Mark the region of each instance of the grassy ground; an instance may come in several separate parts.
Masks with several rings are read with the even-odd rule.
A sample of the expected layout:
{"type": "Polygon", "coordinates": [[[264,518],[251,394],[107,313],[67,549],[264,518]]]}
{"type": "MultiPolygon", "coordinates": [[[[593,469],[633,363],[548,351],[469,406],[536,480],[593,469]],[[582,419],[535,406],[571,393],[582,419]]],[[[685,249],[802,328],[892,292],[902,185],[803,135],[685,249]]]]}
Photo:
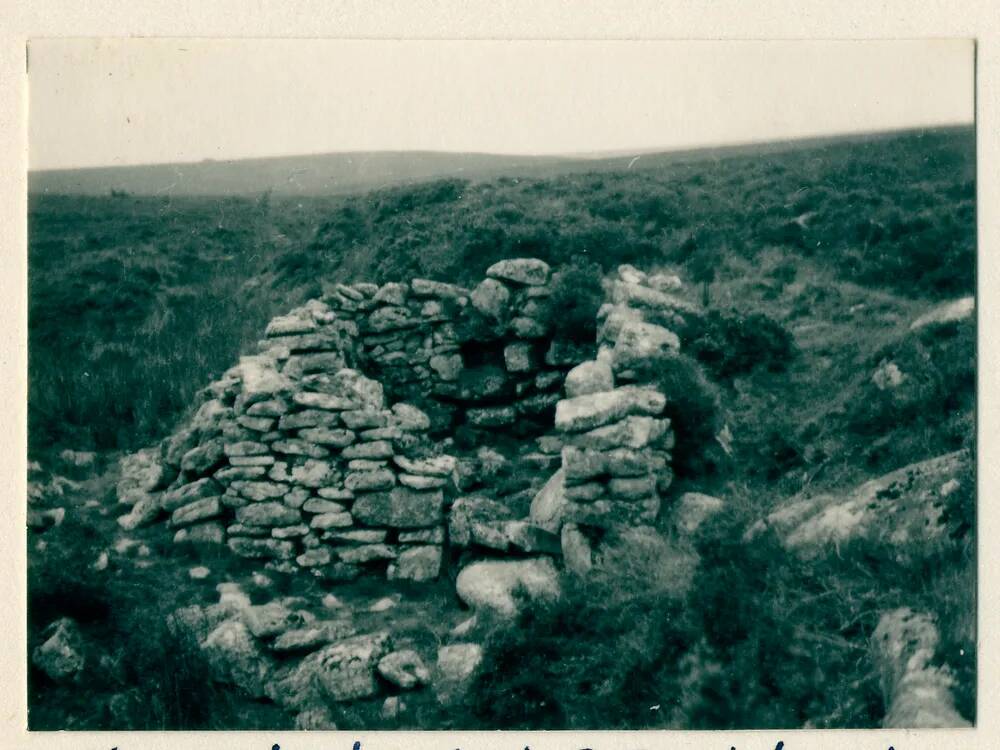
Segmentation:
{"type": "MultiPolygon", "coordinates": [[[[566,599],[566,608],[540,613],[513,635],[497,636],[491,654],[516,653],[547,679],[493,670],[461,714],[446,719],[458,726],[641,727],[872,726],[885,711],[864,645],[881,611],[901,603],[934,611],[942,624],[944,658],[960,673],[960,710],[974,716],[974,533],[966,527],[951,556],[916,574],[852,549],[830,564],[791,565],[773,540],[747,546],[741,531],[781,499],[804,490],[839,491],[911,462],[975,444],[975,326],[969,322],[910,333],[909,322],[941,300],[975,292],[974,155],[971,131],[952,131],[772,154],[664,165],[641,170],[474,182],[451,180],[357,196],[284,200],[33,196],[30,203],[29,434],[31,456],[46,462],[63,447],[111,452],[142,446],[168,433],[198,390],[256,340],[269,318],[338,280],[432,278],[473,283],[495,259],[515,255],[541,256],[554,264],[585,261],[609,269],[624,261],[680,273],[693,301],[708,293],[708,320],[684,340],[708,381],[671,395],[693,408],[718,398],[712,420],[733,434],[732,458],[709,442],[690,451],[674,489],[715,493],[727,500],[727,517],[701,540],[702,572],[681,608],[647,591],[641,576],[620,583],[621,606],[613,613],[601,591],[581,590],[566,599]],[[908,376],[900,387],[885,393],[871,381],[877,367],[891,360],[908,376]],[[578,678],[595,670],[612,670],[602,685],[578,678]],[[614,666],[603,663],[610,641],[622,657],[614,666]]],[[[114,558],[107,574],[92,575],[81,565],[107,546],[113,528],[107,484],[84,487],[65,527],[46,532],[50,553],[31,556],[32,632],[65,609],[67,583],[54,572],[80,571],[80,618],[98,642],[114,645],[129,628],[151,628],[162,608],[204,593],[173,560],[144,569],[114,558]],[[75,562],[48,554],[65,548],[75,562]]],[[[194,693],[200,703],[222,702],[211,720],[192,706],[163,699],[150,722],[161,725],[276,726],[286,719],[242,698],[194,693]]],[[[34,685],[35,726],[101,726],[78,691],[34,685]]],[[[410,719],[432,728],[447,720],[426,705],[410,719]]],[[[954,514],[974,524],[974,497],[958,498],[954,514]]],[[[362,706],[347,724],[372,726],[375,708],[362,706]]],[[[212,575],[245,575],[219,559],[212,575]]],[[[137,686],[108,678],[107,695],[137,686]]],[[[454,614],[446,597],[437,612],[454,614]]]]}

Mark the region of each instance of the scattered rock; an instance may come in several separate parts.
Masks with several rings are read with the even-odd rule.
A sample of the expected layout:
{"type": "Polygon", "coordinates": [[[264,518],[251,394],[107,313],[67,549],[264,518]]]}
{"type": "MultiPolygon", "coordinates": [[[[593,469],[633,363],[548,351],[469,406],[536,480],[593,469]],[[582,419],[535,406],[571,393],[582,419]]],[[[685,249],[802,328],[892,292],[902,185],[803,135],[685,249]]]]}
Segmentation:
{"type": "Polygon", "coordinates": [[[894,389],[903,383],[905,376],[895,362],[883,360],[872,376],[872,381],[877,388],[882,391],[894,389]]]}
{"type": "Polygon", "coordinates": [[[41,633],[42,642],[32,653],[32,663],[50,678],[58,682],[68,682],[78,677],[83,671],[86,661],[83,638],[75,621],[69,618],[62,618],[50,624],[41,633]]]}
{"type": "Polygon", "coordinates": [[[882,723],[883,727],[912,729],[954,727],[971,726],[956,710],[952,691],[956,681],[947,666],[935,664],[936,651],[940,640],[938,630],[930,616],[903,607],[883,614],[872,636],[871,646],[880,675],[887,713],[882,723]]]}
{"type": "Polygon", "coordinates": [[[402,689],[408,690],[427,683],[430,679],[430,673],[420,656],[414,650],[403,650],[389,653],[380,660],[378,664],[379,674],[388,681],[402,689]]]}
{"type": "Polygon", "coordinates": [[[272,664],[266,655],[262,652],[245,624],[238,620],[234,619],[225,621],[214,629],[203,642],[201,648],[215,679],[235,685],[254,697],[262,697],[266,694],[264,688],[272,669],[272,664]]]}
{"type": "Polygon", "coordinates": [[[396,720],[406,709],[406,705],[399,696],[389,696],[384,701],[380,710],[380,715],[383,720],[396,720]]]}
{"type": "Polygon", "coordinates": [[[519,612],[519,603],[515,598],[515,592],[522,594],[529,600],[556,598],[559,594],[558,574],[550,558],[535,558],[522,560],[481,561],[470,564],[461,570],[456,581],[456,591],[460,599],[472,608],[489,610],[504,618],[512,618],[519,612]]]}
{"type": "Polygon", "coordinates": [[[302,711],[297,714],[294,723],[294,729],[298,731],[334,731],[338,729],[334,718],[329,708],[323,707],[321,708],[313,708],[302,711]]]}
{"type": "Polygon", "coordinates": [[[593,566],[593,554],[590,542],[576,524],[565,524],[561,530],[561,547],[565,568],[576,575],[586,575],[593,566]]]}
{"type": "Polygon", "coordinates": [[[373,603],[368,607],[368,611],[375,613],[387,611],[393,608],[397,605],[398,601],[395,597],[383,597],[373,603]]]}
{"type": "Polygon", "coordinates": [[[408,580],[418,582],[426,582],[436,579],[440,573],[443,555],[441,545],[420,545],[403,550],[389,567],[387,573],[387,578],[391,580],[408,580]]]}
{"type": "Polygon", "coordinates": [[[482,646],[472,643],[461,643],[441,647],[438,651],[436,666],[433,678],[433,686],[436,697],[440,704],[447,707],[457,704],[467,693],[483,658],[482,646]]]}
{"type": "Polygon", "coordinates": [[[684,534],[692,534],[707,520],[723,510],[724,504],[722,500],[702,493],[689,492],[684,494],[677,500],[673,518],[675,527],[684,534]]]}

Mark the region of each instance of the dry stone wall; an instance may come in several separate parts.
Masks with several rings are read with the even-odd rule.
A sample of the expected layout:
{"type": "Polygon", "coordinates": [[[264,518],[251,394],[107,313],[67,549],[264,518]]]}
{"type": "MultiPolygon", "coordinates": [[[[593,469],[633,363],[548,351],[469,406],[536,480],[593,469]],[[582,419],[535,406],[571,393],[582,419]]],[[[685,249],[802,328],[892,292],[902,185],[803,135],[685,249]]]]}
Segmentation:
{"type": "MultiPolygon", "coordinates": [[[[462,424],[481,429],[501,428],[538,433],[549,426],[565,370],[593,353],[593,347],[553,341],[546,301],[550,293],[551,272],[547,264],[537,259],[507,259],[488,268],[486,278],[472,290],[422,278],[405,283],[337,285],[325,299],[340,329],[351,337],[350,362],[381,382],[392,397],[417,403],[431,416],[435,434],[444,434],[462,424]]],[[[261,347],[281,358],[286,350],[292,356],[311,347],[320,327],[301,327],[300,316],[293,314],[274,320],[261,347]]]]}
{"type": "Polygon", "coordinates": [[[126,529],[165,519],[176,542],[224,543],[236,554],[283,572],[301,570],[332,580],[350,579],[370,570],[390,578],[426,581],[441,574],[445,545],[491,549],[502,554],[566,557],[585,569],[593,529],[650,524],[671,481],[670,456],[674,436],[663,414],[668,396],[636,380],[636,365],[677,352],[678,338],[667,328],[651,321],[677,314],[680,303],[663,289],[671,283],[624,266],[607,288],[611,302],[601,309],[599,335],[592,345],[574,345],[551,339],[543,304],[550,291],[551,270],[541,260],[510,259],[491,266],[484,281],[471,290],[420,278],[408,283],[337,285],[324,300],[315,300],[270,321],[257,354],[248,356],[206,388],[194,418],[157,448],[141,452],[125,460],[118,498],[132,509],[118,521],[126,529]],[[530,518],[517,517],[488,497],[456,497],[463,480],[456,458],[434,440],[463,424],[473,429],[541,435],[537,465],[562,465],[535,500],[530,518]]]}
{"type": "Polygon", "coordinates": [[[681,322],[689,307],[672,293],[681,285],[677,278],[663,275],[650,276],[630,266],[622,266],[609,287],[611,301],[600,309],[596,358],[579,364],[569,372],[564,383],[565,397],[558,402],[555,415],[556,434],[543,440],[543,449],[561,454],[561,466],[531,504],[531,521],[561,536],[561,550],[567,567],[584,574],[593,566],[597,540],[614,537],[607,532],[651,525],[660,512],[661,500],[672,483],[671,456],[675,438],[668,419],[663,415],[669,395],[642,381],[641,366],[678,354],[680,339],[661,321],[681,322]]]}

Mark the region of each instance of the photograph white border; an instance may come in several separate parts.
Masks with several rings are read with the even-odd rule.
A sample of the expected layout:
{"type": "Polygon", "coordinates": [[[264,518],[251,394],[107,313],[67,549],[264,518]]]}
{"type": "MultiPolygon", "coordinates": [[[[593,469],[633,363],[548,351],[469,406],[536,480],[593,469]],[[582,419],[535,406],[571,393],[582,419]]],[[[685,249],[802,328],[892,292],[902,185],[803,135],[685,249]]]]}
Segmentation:
{"type": "Polygon", "coordinates": [[[949,748],[993,748],[1000,744],[1000,668],[995,637],[1000,630],[1000,610],[994,602],[1000,553],[1000,513],[991,501],[997,493],[1000,462],[994,460],[1000,424],[1000,348],[991,334],[996,330],[1000,234],[1000,15],[993,0],[942,3],[935,0],[840,0],[836,2],[777,0],[698,2],[613,1],[599,2],[444,0],[417,3],[312,1],[249,3],[232,0],[167,2],[94,0],[75,2],[10,0],[0,6],[0,242],[4,255],[0,283],[4,335],[0,337],[0,393],[4,394],[0,435],[0,474],[6,511],[0,521],[6,575],[0,576],[0,627],[8,642],[0,657],[0,748],[202,748],[350,750],[358,740],[363,750],[407,748],[418,750],[521,750],[713,749],[770,750],[783,741],[785,749],[911,750],[949,748]],[[869,731],[784,730],[692,732],[202,732],[26,732],[26,537],[25,533],[27,353],[26,250],[27,84],[24,43],[30,38],[62,36],[250,37],[318,37],[368,39],[871,39],[974,38],[977,42],[977,81],[979,400],[978,530],[979,559],[977,728],[969,730],[869,731]]]}

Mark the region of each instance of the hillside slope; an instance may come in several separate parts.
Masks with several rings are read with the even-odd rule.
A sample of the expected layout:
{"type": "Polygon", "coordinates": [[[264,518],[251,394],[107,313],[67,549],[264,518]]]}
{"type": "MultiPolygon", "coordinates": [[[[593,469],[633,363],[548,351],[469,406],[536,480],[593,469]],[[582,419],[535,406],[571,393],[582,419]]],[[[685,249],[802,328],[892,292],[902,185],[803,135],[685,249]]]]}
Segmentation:
{"type": "Polygon", "coordinates": [[[876,339],[858,336],[857,326],[881,326],[860,304],[901,319],[938,298],[972,293],[974,274],[974,139],[970,129],[835,143],[791,153],[694,161],[640,170],[476,182],[449,180],[346,197],[280,199],[32,196],[29,209],[30,438],[33,449],[69,441],[83,447],[134,447],[166,432],[199,386],[225,369],[274,314],[321,292],[323,284],[364,279],[382,282],[416,275],[465,283],[503,256],[536,256],[552,263],[596,262],[606,269],[631,260],[644,267],[668,265],[690,279],[698,269],[711,273],[713,305],[768,312],[839,362],[856,346],[866,351],[876,339]]]}
{"type": "MultiPolygon", "coordinates": [[[[253,347],[270,318],[345,281],[407,281],[418,275],[468,285],[499,257],[538,256],[567,280],[544,311],[563,335],[592,339],[602,279],[624,263],[679,276],[681,304],[699,312],[678,329],[682,355],[654,373],[677,435],[670,504],[689,491],[717,495],[726,507],[694,540],[702,563],[681,605],[659,596],[650,583],[665,575],[660,558],[630,559],[624,575],[569,591],[561,604],[533,611],[514,631],[482,634],[488,667],[463,710],[442,716],[419,705],[402,725],[426,727],[728,727],[875,726],[890,708],[868,648],[886,610],[909,608],[935,619],[940,636],[934,659],[956,673],[955,708],[964,720],[975,720],[975,432],[976,382],[974,144],[971,130],[832,142],[792,152],[739,155],[541,178],[449,179],[350,196],[315,198],[33,196],[30,208],[30,454],[47,466],[61,466],[61,448],[96,449],[107,473],[53,496],[48,513],[63,507],[67,521],[32,540],[33,633],[67,611],[124,663],[162,662],[156,647],[122,643],[115,611],[133,612],[132,632],[161,633],[163,613],[132,604],[162,599],[163,580],[175,580],[177,601],[213,595],[215,584],[249,572],[193,549],[185,560],[210,566],[211,577],[190,584],[169,546],[140,534],[141,547],[115,548],[112,514],[118,453],[158,441],[189,414],[197,392],[253,347]],[[855,508],[861,502],[871,523],[861,537],[823,546],[826,554],[799,560],[793,540],[829,532],[827,509],[855,508]],[[906,514],[907,528],[920,531],[921,511],[934,512],[941,549],[902,536],[885,545],[883,514],[893,507],[906,514]],[[933,472],[914,495],[904,476],[962,455],[954,480],[933,472]],[[811,513],[789,531],[779,521],[804,497],[811,513]],[[942,309],[961,315],[925,324],[928,312],[942,309]],[[746,535],[764,518],[776,533],[746,535]]],[[[194,659],[153,686],[142,673],[110,674],[105,692],[153,693],[161,726],[282,726],[283,719],[208,682],[194,659]],[[173,706],[178,691],[193,698],[173,706]]],[[[141,701],[119,706],[119,717],[83,704],[78,689],[32,684],[37,726],[149,725],[141,701]]],[[[484,454],[495,469],[495,495],[541,480],[515,459],[531,447],[497,434],[484,454]]],[[[403,599],[443,628],[458,614],[444,587],[425,603],[403,599]]],[[[340,727],[400,726],[372,711],[337,718],[340,727]]],[[[481,446],[475,436],[455,433],[454,448],[472,456],[481,446]]],[[[273,585],[316,598],[294,578],[273,585]]],[[[664,514],[657,523],[669,535],[672,521],[664,514]]]]}

